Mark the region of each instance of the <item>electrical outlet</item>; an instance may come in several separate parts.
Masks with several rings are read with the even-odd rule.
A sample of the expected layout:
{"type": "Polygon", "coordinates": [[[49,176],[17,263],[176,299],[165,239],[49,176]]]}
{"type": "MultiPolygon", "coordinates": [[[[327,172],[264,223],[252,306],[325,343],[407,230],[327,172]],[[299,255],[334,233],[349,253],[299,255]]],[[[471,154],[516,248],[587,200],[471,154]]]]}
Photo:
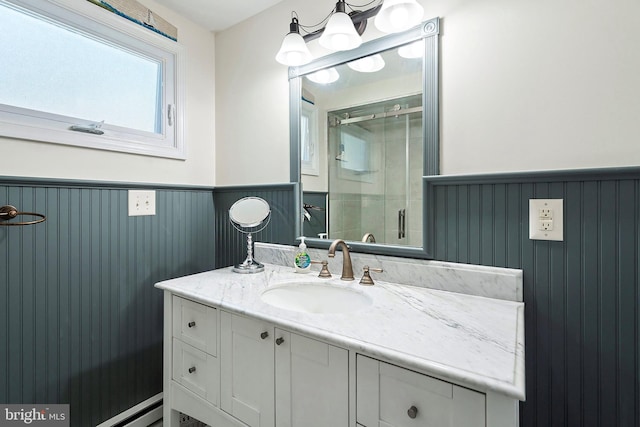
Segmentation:
{"type": "Polygon", "coordinates": [[[128,190],[128,216],[137,216],[156,215],[156,192],[153,190],[128,190]]]}
{"type": "Polygon", "coordinates": [[[529,238],[535,240],[545,240],[564,241],[563,222],[563,199],[529,199],[529,238]]]}
{"type": "Polygon", "coordinates": [[[548,219],[553,217],[553,210],[549,208],[541,208],[543,209],[539,209],[539,216],[541,219],[544,218],[548,219]]]}

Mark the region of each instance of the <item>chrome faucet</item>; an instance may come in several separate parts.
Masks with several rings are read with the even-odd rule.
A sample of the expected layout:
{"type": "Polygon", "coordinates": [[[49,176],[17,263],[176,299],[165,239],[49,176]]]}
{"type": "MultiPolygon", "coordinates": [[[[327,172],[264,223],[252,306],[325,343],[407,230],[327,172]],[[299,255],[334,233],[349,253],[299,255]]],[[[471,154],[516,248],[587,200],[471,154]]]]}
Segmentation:
{"type": "Polygon", "coordinates": [[[340,246],[342,250],[343,254],[343,265],[341,279],[347,281],[354,280],[354,276],[351,258],[348,247],[344,240],[340,239],[335,239],[332,243],[329,248],[328,253],[328,257],[332,258],[335,257],[335,251],[338,246],[340,246]]]}

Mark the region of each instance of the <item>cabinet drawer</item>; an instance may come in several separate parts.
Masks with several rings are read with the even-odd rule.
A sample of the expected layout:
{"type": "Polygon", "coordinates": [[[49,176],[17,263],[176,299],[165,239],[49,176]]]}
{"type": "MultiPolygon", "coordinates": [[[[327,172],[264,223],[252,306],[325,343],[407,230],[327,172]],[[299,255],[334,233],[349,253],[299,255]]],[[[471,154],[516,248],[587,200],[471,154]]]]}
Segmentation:
{"type": "Polygon", "coordinates": [[[217,309],[175,296],[173,296],[173,317],[172,321],[173,331],[173,336],[190,345],[217,357],[217,309]]]}
{"type": "Polygon", "coordinates": [[[357,355],[356,385],[357,391],[357,423],[367,427],[432,427],[485,427],[485,395],[474,391],[409,370],[360,355],[357,355]]]}
{"type": "Polygon", "coordinates": [[[219,362],[217,358],[174,338],[173,341],[173,359],[172,376],[175,381],[217,406],[219,405],[219,362]]]}

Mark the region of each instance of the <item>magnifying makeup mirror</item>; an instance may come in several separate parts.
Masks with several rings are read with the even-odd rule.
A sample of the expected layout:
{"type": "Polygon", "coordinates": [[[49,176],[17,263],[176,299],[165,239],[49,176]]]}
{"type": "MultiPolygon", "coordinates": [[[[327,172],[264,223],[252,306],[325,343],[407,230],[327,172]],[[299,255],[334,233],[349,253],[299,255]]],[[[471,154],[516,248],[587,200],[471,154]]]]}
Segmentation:
{"type": "Polygon", "coordinates": [[[253,257],[253,246],[252,233],[256,233],[263,230],[268,224],[270,220],[270,206],[264,199],[256,197],[246,197],[236,201],[229,210],[229,215],[230,221],[236,230],[247,235],[247,257],[243,262],[234,266],[233,271],[237,273],[257,273],[264,270],[264,265],[256,261],[253,257]]]}

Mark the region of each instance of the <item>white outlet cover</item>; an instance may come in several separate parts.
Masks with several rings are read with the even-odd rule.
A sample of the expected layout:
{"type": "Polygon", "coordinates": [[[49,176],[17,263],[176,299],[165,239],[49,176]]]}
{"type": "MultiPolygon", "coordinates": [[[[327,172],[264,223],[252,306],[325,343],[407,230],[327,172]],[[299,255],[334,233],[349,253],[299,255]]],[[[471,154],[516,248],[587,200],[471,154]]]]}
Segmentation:
{"type": "Polygon", "coordinates": [[[564,241],[564,232],[563,221],[564,217],[563,210],[563,199],[529,199],[529,238],[533,240],[564,241]],[[551,209],[552,217],[540,218],[540,209],[551,209]],[[553,226],[552,230],[542,230],[542,221],[548,221],[552,221],[553,226]]]}
{"type": "Polygon", "coordinates": [[[128,216],[139,216],[156,215],[156,194],[155,190],[128,190],[128,216]]]}

